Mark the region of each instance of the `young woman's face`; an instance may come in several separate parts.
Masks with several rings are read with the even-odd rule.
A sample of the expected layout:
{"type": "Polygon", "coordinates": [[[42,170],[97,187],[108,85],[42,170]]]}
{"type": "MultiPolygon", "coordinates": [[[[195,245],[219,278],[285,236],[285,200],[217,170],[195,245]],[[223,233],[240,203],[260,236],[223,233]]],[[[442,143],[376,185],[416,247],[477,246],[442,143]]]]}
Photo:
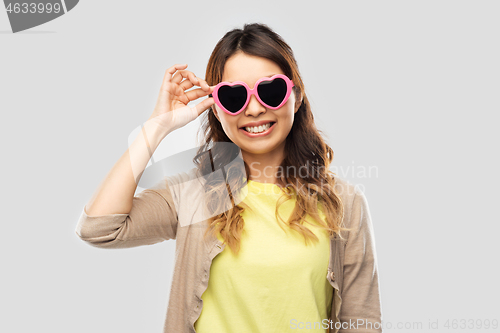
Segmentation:
{"type": "MultiPolygon", "coordinates": [[[[215,115],[219,120],[226,134],[243,152],[253,154],[259,154],[274,153],[281,154],[285,145],[285,140],[292,127],[296,110],[294,110],[296,97],[293,91],[288,100],[281,108],[275,110],[267,108],[258,101],[256,97],[252,95],[247,107],[237,115],[229,115],[214,104],[216,110],[215,115]],[[253,127],[253,125],[264,125],[270,122],[272,127],[260,134],[253,134],[248,132],[246,127],[253,127]]],[[[271,60],[238,52],[229,58],[226,62],[222,79],[224,82],[242,81],[246,83],[253,90],[256,81],[263,77],[269,77],[275,74],[284,74],[279,66],[271,60]]]]}

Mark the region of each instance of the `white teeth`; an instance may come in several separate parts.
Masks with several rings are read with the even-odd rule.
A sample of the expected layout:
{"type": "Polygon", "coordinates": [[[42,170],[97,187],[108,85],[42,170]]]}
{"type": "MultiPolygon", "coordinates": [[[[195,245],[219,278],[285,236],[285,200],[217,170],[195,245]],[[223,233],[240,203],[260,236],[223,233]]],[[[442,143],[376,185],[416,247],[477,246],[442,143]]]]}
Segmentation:
{"type": "Polygon", "coordinates": [[[251,133],[259,133],[264,131],[270,128],[271,124],[272,123],[266,123],[268,124],[252,127],[245,127],[246,130],[251,133]]]}

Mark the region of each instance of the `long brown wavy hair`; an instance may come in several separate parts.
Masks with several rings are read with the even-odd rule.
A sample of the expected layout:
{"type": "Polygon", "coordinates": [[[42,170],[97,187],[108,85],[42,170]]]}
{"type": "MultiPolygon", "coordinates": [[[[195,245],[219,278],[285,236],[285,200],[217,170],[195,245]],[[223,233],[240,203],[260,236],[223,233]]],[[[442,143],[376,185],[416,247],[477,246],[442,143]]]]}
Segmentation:
{"type": "MultiPolygon", "coordinates": [[[[333,150],[325,142],[316,125],[292,49],[282,38],[265,24],[254,23],[244,25],[243,29],[235,29],[228,32],[220,39],[209,58],[205,78],[210,87],[222,81],[225,64],[228,58],[239,52],[268,59],[276,63],[295,84],[293,88],[296,98],[294,123],[286,139],[285,148],[285,156],[279,168],[281,170],[307,170],[306,176],[285,173],[281,173],[276,181],[284,186],[283,194],[278,201],[275,214],[278,221],[289,228],[303,234],[306,245],[308,240],[319,241],[317,236],[304,225],[306,214],[310,216],[333,238],[342,238],[341,231],[350,229],[345,228],[343,218],[344,213],[342,200],[334,189],[335,182],[334,173],[328,169],[333,159],[333,150]],[[295,208],[286,222],[280,215],[277,210],[284,202],[296,198],[295,208]],[[318,203],[320,204],[326,221],[320,219],[318,203]]],[[[231,161],[237,160],[239,155],[239,147],[229,148],[227,144],[219,147],[217,143],[232,142],[225,133],[219,120],[215,117],[213,107],[202,115],[201,144],[194,162],[207,180],[204,193],[209,197],[207,201],[211,212],[222,212],[209,219],[209,228],[205,231],[205,236],[210,232],[215,236],[220,235],[235,254],[239,253],[241,237],[244,230],[244,221],[241,214],[245,209],[252,209],[243,202],[235,204],[234,195],[245,186],[249,173],[249,166],[244,162],[244,169],[231,165],[231,161]],[[223,178],[216,176],[213,171],[219,169],[226,170],[223,178]],[[227,205],[227,200],[221,200],[228,192],[231,199],[231,205],[227,205]],[[223,207],[225,201],[227,207],[223,207]]]]}

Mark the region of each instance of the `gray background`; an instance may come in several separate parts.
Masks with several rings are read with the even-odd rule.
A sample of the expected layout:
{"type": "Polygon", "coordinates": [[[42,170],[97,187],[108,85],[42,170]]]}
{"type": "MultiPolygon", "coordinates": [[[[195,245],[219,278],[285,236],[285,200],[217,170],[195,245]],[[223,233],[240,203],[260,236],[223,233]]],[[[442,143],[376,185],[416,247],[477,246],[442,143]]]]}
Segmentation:
{"type": "MultiPolygon", "coordinates": [[[[83,207],[112,166],[127,148],[129,134],[151,115],[165,70],[176,63],[189,63],[188,69],[203,77],[210,52],[225,32],[246,22],[264,22],[281,35],[294,50],[318,124],[335,151],[334,162],[340,176],[364,187],[374,224],[380,277],[384,323],[391,323],[393,332],[436,332],[427,328],[429,321],[439,321],[440,331],[475,331],[444,329],[446,319],[500,319],[498,302],[498,187],[499,183],[498,130],[500,59],[498,1],[365,1],[324,2],[256,1],[244,4],[234,1],[134,1],[81,1],[71,12],[46,24],[12,35],[5,10],[0,10],[0,93],[2,161],[2,269],[1,280],[2,332],[162,332],[172,275],[175,241],[131,249],[107,250],[92,248],[76,237],[75,228],[83,207]],[[365,176],[351,171],[375,166],[379,173],[365,176]],[[409,327],[421,321],[421,329],[409,327]],[[406,328],[394,328],[401,322],[406,328]]],[[[198,119],[165,139],[157,153],[168,155],[194,146],[198,119]]]]}

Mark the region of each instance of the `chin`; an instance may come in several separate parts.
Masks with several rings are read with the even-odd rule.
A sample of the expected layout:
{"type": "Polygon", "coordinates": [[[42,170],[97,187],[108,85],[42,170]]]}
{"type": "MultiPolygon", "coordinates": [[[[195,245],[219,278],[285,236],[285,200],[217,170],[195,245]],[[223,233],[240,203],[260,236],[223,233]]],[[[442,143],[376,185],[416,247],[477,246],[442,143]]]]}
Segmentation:
{"type": "Polygon", "coordinates": [[[241,150],[251,154],[264,154],[271,153],[276,150],[276,146],[267,145],[263,145],[261,144],[257,147],[245,144],[241,146],[240,145],[241,150]]]}

